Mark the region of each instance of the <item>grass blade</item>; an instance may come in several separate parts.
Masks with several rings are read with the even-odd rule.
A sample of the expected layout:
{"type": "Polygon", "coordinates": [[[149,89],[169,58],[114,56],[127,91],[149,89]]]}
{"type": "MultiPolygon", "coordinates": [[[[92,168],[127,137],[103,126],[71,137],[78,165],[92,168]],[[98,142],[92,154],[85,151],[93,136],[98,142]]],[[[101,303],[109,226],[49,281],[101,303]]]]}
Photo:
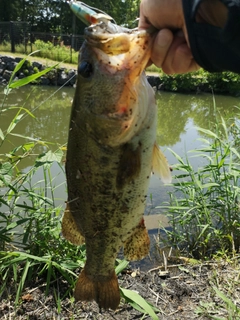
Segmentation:
{"type": "MultiPolygon", "coordinates": [[[[142,312],[148,314],[153,320],[157,320],[159,319],[157,315],[155,313],[151,305],[138,294],[137,292],[130,290],[122,288],[120,288],[121,293],[124,298],[127,298],[128,302],[136,309],[136,305],[142,308],[142,312]]],[[[139,310],[138,308],[137,310],[139,310]]]]}
{"type": "Polygon", "coordinates": [[[240,309],[238,309],[236,305],[227,297],[219,290],[218,289],[218,288],[214,286],[213,288],[216,293],[227,305],[234,313],[236,310],[239,315],[240,313],[240,309]]]}
{"type": "Polygon", "coordinates": [[[120,273],[128,266],[129,262],[127,260],[124,260],[120,261],[120,262],[115,269],[116,274],[118,275],[120,273]]]}
{"type": "Polygon", "coordinates": [[[20,280],[18,287],[18,288],[15,301],[15,305],[17,305],[20,299],[20,296],[24,287],[25,282],[29,269],[30,265],[31,265],[30,261],[27,260],[22,274],[20,280]]]}
{"type": "Polygon", "coordinates": [[[50,71],[55,68],[60,64],[58,63],[42,71],[37,73],[24,78],[11,83],[9,86],[10,89],[17,88],[25,85],[28,84],[33,81],[44,75],[50,71]]]}

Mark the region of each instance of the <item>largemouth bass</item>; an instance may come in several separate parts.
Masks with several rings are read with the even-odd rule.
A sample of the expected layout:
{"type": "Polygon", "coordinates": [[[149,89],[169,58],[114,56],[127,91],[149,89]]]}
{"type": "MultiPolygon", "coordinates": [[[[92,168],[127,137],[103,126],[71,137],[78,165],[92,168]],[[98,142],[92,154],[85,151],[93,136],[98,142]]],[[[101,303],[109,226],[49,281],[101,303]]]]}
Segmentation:
{"type": "Polygon", "coordinates": [[[153,37],[146,31],[130,30],[102,21],[97,21],[85,30],[85,41],[80,49],[77,82],[71,115],[66,160],[66,169],[68,196],[67,204],[62,223],[62,232],[64,237],[76,245],[86,242],[87,261],[77,281],[74,294],[76,300],[96,301],[100,307],[116,309],[120,301],[120,295],[117,277],[114,270],[116,258],[121,247],[124,247],[124,254],[127,260],[140,260],[148,254],[150,241],[144,223],[143,217],[151,171],[158,173],[168,182],[170,181],[170,171],[166,160],[155,142],[156,134],[156,106],[154,92],[147,80],[144,70],[149,60],[153,37]]]}

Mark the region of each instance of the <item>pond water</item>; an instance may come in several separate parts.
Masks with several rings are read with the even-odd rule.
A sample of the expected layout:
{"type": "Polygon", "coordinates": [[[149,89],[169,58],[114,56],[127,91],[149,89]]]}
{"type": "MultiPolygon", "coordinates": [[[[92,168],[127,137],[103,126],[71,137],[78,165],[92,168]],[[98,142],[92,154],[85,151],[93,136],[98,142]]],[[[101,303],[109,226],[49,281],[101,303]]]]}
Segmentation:
{"type": "MultiPolygon", "coordinates": [[[[198,127],[214,130],[215,121],[215,112],[214,103],[216,103],[216,109],[226,121],[231,120],[233,121],[236,116],[236,106],[240,107],[240,98],[227,96],[215,96],[203,93],[195,95],[189,94],[177,94],[165,92],[157,92],[156,95],[158,107],[158,118],[157,141],[168,160],[170,165],[176,163],[176,160],[170,151],[169,148],[184,158],[188,151],[196,149],[203,144],[198,139],[202,137],[202,133],[197,130],[198,127]]],[[[19,122],[13,132],[20,135],[43,140],[49,142],[49,148],[56,150],[57,146],[66,146],[67,139],[71,104],[74,93],[74,88],[39,87],[27,86],[13,91],[8,95],[3,108],[14,107],[23,107],[31,111],[35,118],[28,115],[19,122]]],[[[146,208],[146,214],[150,214],[150,218],[147,218],[147,224],[153,235],[158,227],[157,219],[152,219],[153,215],[157,214],[161,217],[161,210],[154,207],[161,205],[163,201],[168,201],[168,193],[171,189],[170,186],[164,186],[160,180],[156,177],[152,176],[150,183],[148,200],[146,208]]],[[[54,184],[59,187],[55,189],[56,205],[63,205],[67,197],[66,193],[65,176],[57,164],[52,166],[52,176],[55,177],[54,184]]],[[[0,154],[8,153],[14,148],[27,141],[18,136],[12,136],[1,147],[0,154]]],[[[8,128],[9,124],[17,112],[17,108],[2,113],[0,117],[0,127],[3,132],[8,128]]],[[[34,156],[27,158],[19,164],[18,169],[22,171],[28,171],[32,165],[34,160],[34,156]]],[[[191,164],[196,167],[200,165],[202,160],[195,157],[190,159],[191,164]]],[[[46,147],[39,145],[36,149],[36,154],[46,151],[46,147]]],[[[36,175],[34,179],[38,181],[43,179],[41,170],[36,175]]],[[[3,88],[0,88],[0,101],[3,101],[3,88]]],[[[167,225],[167,221],[163,218],[163,224],[167,225]]]]}

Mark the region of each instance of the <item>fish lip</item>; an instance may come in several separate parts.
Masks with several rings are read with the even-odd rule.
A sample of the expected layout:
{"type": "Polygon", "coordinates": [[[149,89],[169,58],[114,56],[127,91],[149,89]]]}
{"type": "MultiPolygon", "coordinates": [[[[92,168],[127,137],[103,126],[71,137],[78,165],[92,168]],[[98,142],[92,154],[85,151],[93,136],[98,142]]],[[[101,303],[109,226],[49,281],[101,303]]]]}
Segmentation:
{"type": "Polygon", "coordinates": [[[144,36],[150,33],[146,30],[139,30],[138,28],[130,29],[124,28],[120,31],[122,32],[111,33],[107,31],[107,26],[105,30],[101,27],[102,24],[106,25],[103,23],[99,23],[99,24],[88,26],[90,27],[85,28],[84,33],[84,35],[87,41],[87,38],[100,39],[104,40],[105,39],[117,37],[124,34],[137,34],[140,36],[144,36]]]}

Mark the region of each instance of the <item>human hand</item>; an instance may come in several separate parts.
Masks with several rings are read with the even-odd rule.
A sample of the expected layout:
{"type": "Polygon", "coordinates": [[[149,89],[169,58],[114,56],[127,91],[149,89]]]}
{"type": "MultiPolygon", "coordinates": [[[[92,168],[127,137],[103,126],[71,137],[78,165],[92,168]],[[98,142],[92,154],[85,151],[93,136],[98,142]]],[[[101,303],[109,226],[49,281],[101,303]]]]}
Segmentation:
{"type": "Polygon", "coordinates": [[[200,68],[194,59],[192,55],[188,39],[182,6],[182,0],[142,0],[140,7],[139,29],[146,29],[151,26],[153,26],[159,30],[155,38],[151,56],[151,60],[156,66],[161,67],[164,72],[168,74],[179,73],[185,73],[198,70],[200,68]]]}

